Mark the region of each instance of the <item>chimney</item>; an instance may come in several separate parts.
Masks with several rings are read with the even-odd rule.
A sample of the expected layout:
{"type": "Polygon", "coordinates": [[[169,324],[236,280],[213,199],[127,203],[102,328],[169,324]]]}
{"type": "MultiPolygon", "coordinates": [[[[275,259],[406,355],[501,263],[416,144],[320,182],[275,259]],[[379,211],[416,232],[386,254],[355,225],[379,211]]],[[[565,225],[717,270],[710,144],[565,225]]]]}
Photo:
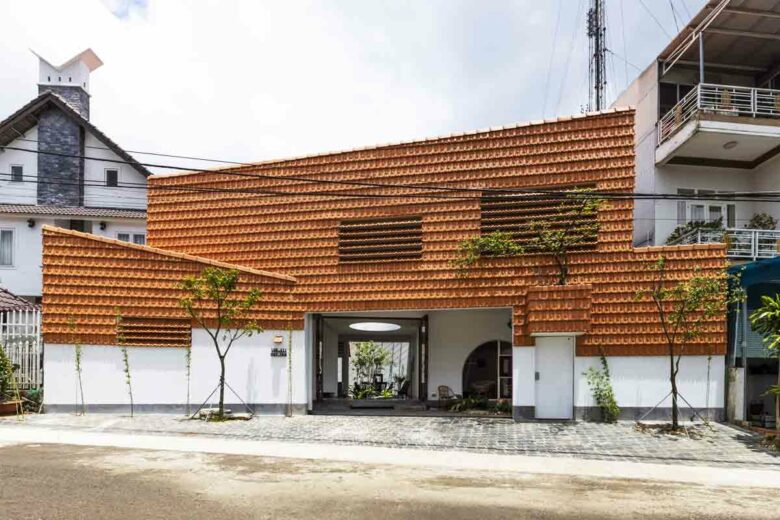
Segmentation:
{"type": "Polygon", "coordinates": [[[100,67],[103,63],[91,49],[87,49],[57,67],[53,65],[33,51],[39,59],[39,78],[38,85],[40,94],[46,91],[51,91],[63,98],[66,102],[84,118],[89,120],[89,76],[91,72],[100,67]]]}

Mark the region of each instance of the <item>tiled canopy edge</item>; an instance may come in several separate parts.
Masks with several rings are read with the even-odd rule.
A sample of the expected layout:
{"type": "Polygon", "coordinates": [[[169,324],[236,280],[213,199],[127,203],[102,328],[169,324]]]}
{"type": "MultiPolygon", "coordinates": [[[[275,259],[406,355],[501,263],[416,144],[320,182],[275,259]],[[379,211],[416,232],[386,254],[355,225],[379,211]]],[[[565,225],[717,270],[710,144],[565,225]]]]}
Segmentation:
{"type": "Polygon", "coordinates": [[[148,324],[149,346],[155,345],[153,338],[155,333],[163,334],[171,328],[181,327],[182,320],[190,321],[178,303],[184,294],[179,285],[184,277],[197,274],[207,267],[219,267],[239,270],[239,285],[236,292],[237,297],[245,296],[251,289],[259,289],[263,296],[251,318],[267,329],[302,328],[301,309],[293,299],[294,277],[272,273],[146,246],[137,245],[73,231],[46,226],[43,230],[44,262],[43,330],[45,342],[117,345],[117,316],[148,324]]]}

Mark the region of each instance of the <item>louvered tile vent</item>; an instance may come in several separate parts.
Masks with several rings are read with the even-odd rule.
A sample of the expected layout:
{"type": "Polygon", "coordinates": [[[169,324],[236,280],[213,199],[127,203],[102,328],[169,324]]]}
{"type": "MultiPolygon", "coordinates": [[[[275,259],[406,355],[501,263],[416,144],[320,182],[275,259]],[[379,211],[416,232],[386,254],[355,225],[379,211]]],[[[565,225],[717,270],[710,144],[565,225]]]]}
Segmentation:
{"type": "Polygon", "coordinates": [[[481,202],[481,231],[483,235],[498,231],[511,233],[520,244],[526,243],[539,232],[539,226],[544,222],[550,222],[550,230],[568,230],[569,237],[581,233],[584,239],[571,249],[582,250],[594,249],[597,243],[597,214],[581,215],[581,199],[556,198],[537,195],[513,195],[482,197],[481,202]]]}
{"type": "Polygon", "coordinates": [[[125,316],[117,321],[117,344],[124,346],[147,346],[170,347],[189,347],[191,343],[191,323],[189,319],[139,317],[125,316]]]}
{"type": "Polygon", "coordinates": [[[381,218],[345,220],[340,223],[339,230],[339,242],[338,249],[340,262],[357,262],[412,259],[421,258],[422,254],[422,218],[418,216],[402,216],[381,218]]]}

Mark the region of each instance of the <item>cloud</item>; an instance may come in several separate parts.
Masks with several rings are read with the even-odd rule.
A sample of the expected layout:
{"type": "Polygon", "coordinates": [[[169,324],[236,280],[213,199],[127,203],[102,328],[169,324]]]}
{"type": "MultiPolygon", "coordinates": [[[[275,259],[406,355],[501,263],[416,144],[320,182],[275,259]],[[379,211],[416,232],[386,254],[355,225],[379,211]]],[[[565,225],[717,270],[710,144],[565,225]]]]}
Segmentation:
{"type": "MultiPolygon", "coordinates": [[[[159,1],[29,0],[22,2],[0,2],[0,17],[4,22],[4,37],[0,39],[0,89],[0,118],[7,116],[36,95],[37,62],[27,49],[33,47],[56,64],[91,46],[106,64],[91,75],[92,121],[124,148],[247,161],[255,161],[453,133],[577,112],[587,100],[587,42],[584,36],[584,16],[575,24],[576,5],[588,6],[584,0],[504,0],[500,2],[475,2],[471,0],[316,1],[164,0],[159,1]],[[552,68],[546,115],[542,108],[558,2],[562,5],[561,26],[552,68]]],[[[651,63],[668,39],[635,3],[624,4],[629,61],[644,67],[651,63]]],[[[623,64],[616,61],[608,72],[612,97],[626,85],[623,64]]],[[[617,6],[609,13],[611,49],[622,55],[617,6]]],[[[664,14],[658,4],[658,18],[674,31],[671,13],[664,14]]],[[[691,11],[705,0],[687,0],[691,11]]]]}
{"type": "Polygon", "coordinates": [[[113,15],[120,19],[126,19],[132,16],[138,16],[145,17],[148,4],[148,0],[101,0],[113,15]]]}

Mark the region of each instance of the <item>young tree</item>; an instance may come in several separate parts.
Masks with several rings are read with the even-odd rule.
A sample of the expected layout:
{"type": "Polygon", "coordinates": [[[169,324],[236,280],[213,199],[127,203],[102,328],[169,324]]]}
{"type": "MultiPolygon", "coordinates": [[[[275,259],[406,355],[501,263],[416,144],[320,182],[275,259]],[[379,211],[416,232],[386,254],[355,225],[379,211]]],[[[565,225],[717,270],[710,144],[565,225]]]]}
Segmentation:
{"type": "MultiPolygon", "coordinates": [[[[754,330],[764,336],[763,340],[771,356],[776,358],[780,358],[780,294],[776,294],[774,297],[766,295],[762,296],[762,306],[750,314],[749,318],[754,330]]],[[[767,392],[775,396],[775,405],[776,427],[780,431],[780,371],[779,369],[777,384],[770,387],[767,392]]]]}
{"type": "Polygon", "coordinates": [[[355,370],[357,383],[358,385],[371,383],[374,374],[381,372],[383,366],[389,363],[390,359],[390,351],[372,341],[358,342],[352,357],[352,364],[355,370]]]}
{"type": "Polygon", "coordinates": [[[199,276],[189,276],[182,281],[181,287],[187,294],[179,302],[181,306],[197,324],[207,332],[212,339],[220,365],[218,418],[224,417],[225,372],[226,374],[225,360],[235,342],[242,338],[262,331],[259,325],[248,318],[262,295],[258,289],[251,289],[244,298],[237,298],[235,294],[239,277],[238,271],[210,267],[204,269],[199,276]]]}
{"type": "Polygon", "coordinates": [[[569,271],[569,253],[573,250],[594,243],[597,239],[599,227],[598,213],[603,201],[592,193],[592,189],[574,189],[561,196],[559,201],[548,215],[519,225],[514,229],[504,229],[466,239],[459,244],[458,257],[452,262],[457,268],[464,269],[474,264],[483,257],[498,257],[517,256],[526,253],[546,254],[552,257],[558,270],[557,283],[563,285],[567,284],[569,271]]]}
{"type": "Polygon", "coordinates": [[[569,269],[569,253],[573,250],[596,241],[599,229],[598,211],[604,201],[592,194],[590,189],[577,189],[571,191],[566,197],[559,202],[551,216],[529,224],[527,228],[531,233],[531,237],[526,246],[527,252],[547,254],[552,257],[558,270],[557,285],[566,285],[568,281],[569,269]]]}
{"type": "Polygon", "coordinates": [[[662,255],[650,268],[655,274],[651,289],[638,291],[636,295],[637,299],[649,298],[654,304],[666,344],[669,361],[669,379],[671,387],[672,405],[672,430],[679,429],[679,408],[678,404],[679,392],[677,382],[681,359],[690,343],[703,334],[703,324],[715,317],[726,312],[727,304],[738,299],[740,295],[738,291],[730,293],[728,277],[724,274],[712,276],[703,275],[698,269],[691,277],[683,281],[670,281],[667,277],[667,260],[662,255]]]}

